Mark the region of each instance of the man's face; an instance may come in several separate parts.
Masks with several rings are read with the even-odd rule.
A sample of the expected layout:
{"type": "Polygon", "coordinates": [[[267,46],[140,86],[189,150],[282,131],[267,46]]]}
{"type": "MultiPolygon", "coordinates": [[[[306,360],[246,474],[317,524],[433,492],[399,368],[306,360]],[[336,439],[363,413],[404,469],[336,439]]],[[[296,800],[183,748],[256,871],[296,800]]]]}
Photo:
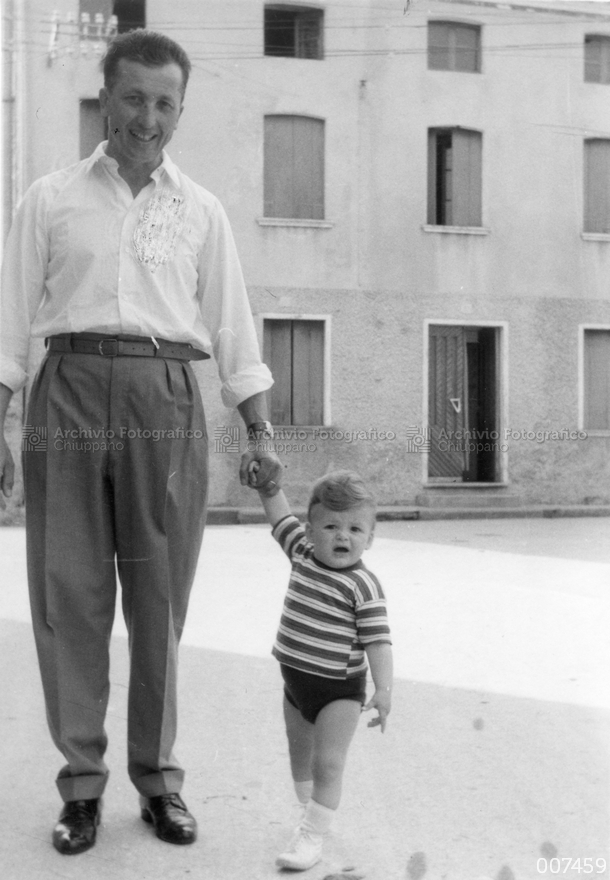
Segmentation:
{"type": "Polygon", "coordinates": [[[333,511],[321,504],[317,504],[312,507],[310,521],[306,526],[307,537],[314,544],[314,554],[317,560],[334,569],[345,568],[356,563],[372,543],[375,523],[372,508],[367,504],[360,504],[343,511],[333,511]]]}
{"type": "Polygon", "coordinates": [[[99,95],[102,115],[108,117],[108,143],[107,154],[118,161],[119,165],[142,166],[152,170],[162,162],[162,151],[172,138],[183,108],[183,75],[180,66],[174,63],[156,67],[149,67],[133,61],[121,59],[118,64],[118,75],[111,89],[102,88],[99,95]]]}

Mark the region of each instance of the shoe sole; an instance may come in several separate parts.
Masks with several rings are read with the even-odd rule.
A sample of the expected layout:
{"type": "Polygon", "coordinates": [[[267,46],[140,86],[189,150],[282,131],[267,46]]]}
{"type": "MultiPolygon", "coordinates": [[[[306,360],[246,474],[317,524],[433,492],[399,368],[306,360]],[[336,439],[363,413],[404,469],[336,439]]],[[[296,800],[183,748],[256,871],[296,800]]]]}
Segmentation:
{"type": "Polygon", "coordinates": [[[323,859],[321,855],[306,864],[302,863],[298,865],[291,863],[289,858],[282,858],[281,856],[277,858],[275,863],[276,867],[282,868],[295,871],[303,871],[308,870],[317,864],[323,859]]]}

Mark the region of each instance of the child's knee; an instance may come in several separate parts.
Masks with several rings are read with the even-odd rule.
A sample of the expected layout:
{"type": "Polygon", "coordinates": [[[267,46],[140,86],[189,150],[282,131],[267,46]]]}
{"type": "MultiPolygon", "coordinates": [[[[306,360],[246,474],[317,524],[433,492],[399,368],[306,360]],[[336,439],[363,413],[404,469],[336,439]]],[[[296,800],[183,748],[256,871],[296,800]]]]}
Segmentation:
{"type": "Polygon", "coordinates": [[[323,782],[330,782],[342,776],[345,764],[345,756],[334,752],[327,752],[315,755],[312,766],[312,771],[314,779],[323,782]]]}

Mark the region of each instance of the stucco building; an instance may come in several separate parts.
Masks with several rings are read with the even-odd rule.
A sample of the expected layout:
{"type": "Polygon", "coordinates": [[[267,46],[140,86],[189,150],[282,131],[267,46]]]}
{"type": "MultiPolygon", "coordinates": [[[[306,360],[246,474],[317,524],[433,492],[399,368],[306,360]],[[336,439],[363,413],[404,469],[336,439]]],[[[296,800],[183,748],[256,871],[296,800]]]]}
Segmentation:
{"type": "MultiPolygon", "coordinates": [[[[110,33],[135,23],[166,32],[185,46],[194,63],[184,114],[169,151],[185,172],[221,198],[232,223],[266,360],[277,379],[270,399],[290,498],[301,504],[311,481],[329,468],[350,467],[369,477],[383,505],[441,506],[610,504],[610,3],[577,2],[493,2],[458,0],[267,3],[262,0],[122,0],[56,0],[53,9],[43,0],[5,1],[8,76],[5,80],[5,228],[20,193],[34,178],[86,156],[105,133],[95,102],[100,83],[99,58],[110,33]]],[[[214,365],[208,361],[199,374],[207,409],[213,473],[212,504],[238,507],[255,503],[237,479],[238,448],[245,442],[237,415],[221,407],[214,365]]]]}

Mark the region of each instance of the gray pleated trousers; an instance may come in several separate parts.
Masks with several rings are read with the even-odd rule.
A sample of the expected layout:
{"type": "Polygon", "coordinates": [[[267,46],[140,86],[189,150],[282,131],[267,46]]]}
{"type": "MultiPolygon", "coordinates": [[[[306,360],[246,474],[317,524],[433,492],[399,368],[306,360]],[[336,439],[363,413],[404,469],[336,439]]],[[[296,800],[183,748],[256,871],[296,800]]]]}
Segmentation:
{"type": "Polygon", "coordinates": [[[122,589],[122,607],[129,635],[130,668],[127,741],[128,773],[139,793],[149,797],[181,790],[184,773],[173,753],[177,724],[177,654],[204,529],[208,473],[207,437],[200,393],[188,362],[142,357],[106,357],[82,354],[50,354],[43,363],[33,385],[26,423],[37,443],[24,450],[28,575],[33,623],[50,732],[66,763],[56,781],[63,800],[99,798],[107,782],[105,717],[109,694],[109,644],[115,608],[117,569],[122,589]]]}

